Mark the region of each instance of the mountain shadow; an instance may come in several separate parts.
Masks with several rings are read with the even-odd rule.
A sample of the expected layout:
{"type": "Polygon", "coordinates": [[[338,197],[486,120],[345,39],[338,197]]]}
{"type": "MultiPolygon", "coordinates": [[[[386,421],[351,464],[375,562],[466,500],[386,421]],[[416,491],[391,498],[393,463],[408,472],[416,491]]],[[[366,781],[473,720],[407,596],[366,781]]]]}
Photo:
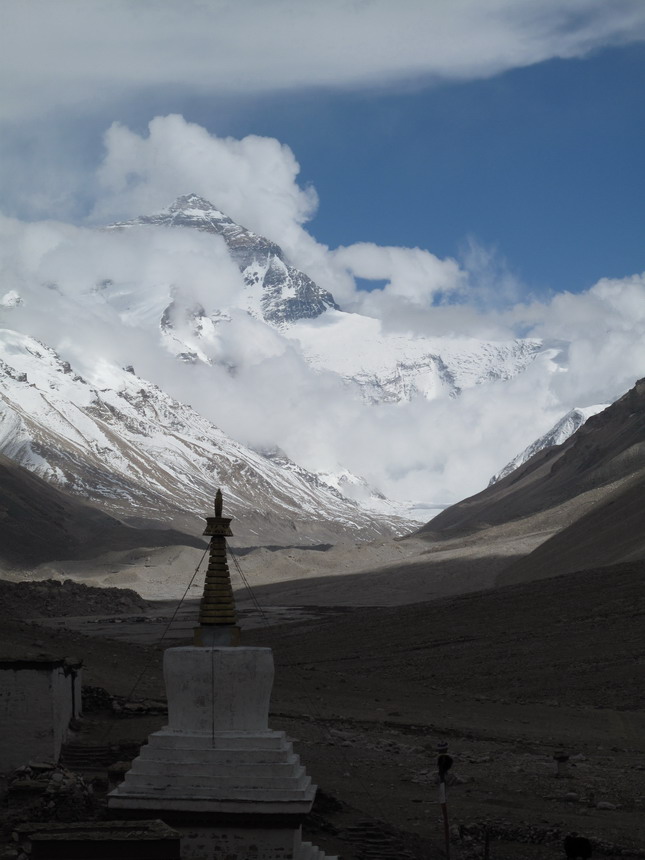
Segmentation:
{"type": "Polygon", "coordinates": [[[421,529],[416,535],[432,542],[485,532],[492,526],[506,526],[509,532],[543,532],[545,540],[522,559],[514,559],[498,578],[499,584],[552,576],[577,570],[645,558],[645,518],[642,511],[645,494],[645,379],[642,379],[626,394],[602,412],[592,417],[562,444],[539,452],[520,467],[497,483],[445,510],[421,529]]]}
{"type": "Polygon", "coordinates": [[[198,547],[205,546],[200,538],[173,530],[139,529],[127,526],[117,519],[59,490],[4,456],[0,454],[0,562],[7,567],[24,568],[55,560],[92,558],[106,551],[130,549],[145,546],[153,547],[180,544],[198,547]]]}

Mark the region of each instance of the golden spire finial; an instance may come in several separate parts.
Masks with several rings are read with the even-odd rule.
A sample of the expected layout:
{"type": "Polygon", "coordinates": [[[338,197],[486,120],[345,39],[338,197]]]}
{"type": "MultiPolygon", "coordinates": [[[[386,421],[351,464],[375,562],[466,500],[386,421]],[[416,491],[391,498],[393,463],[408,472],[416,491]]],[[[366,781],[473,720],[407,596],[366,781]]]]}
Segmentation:
{"type": "Polygon", "coordinates": [[[199,614],[199,625],[194,632],[194,641],[196,645],[211,646],[217,645],[226,646],[239,644],[240,629],[237,625],[236,611],[226,554],[226,536],[233,536],[230,526],[231,519],[222,517],[223,501],[221,490],[218,489],[215,497],[214,508],[215,517],[207,517],[207,525],[203,535],[210,535],[209,560],[199,614]]]}

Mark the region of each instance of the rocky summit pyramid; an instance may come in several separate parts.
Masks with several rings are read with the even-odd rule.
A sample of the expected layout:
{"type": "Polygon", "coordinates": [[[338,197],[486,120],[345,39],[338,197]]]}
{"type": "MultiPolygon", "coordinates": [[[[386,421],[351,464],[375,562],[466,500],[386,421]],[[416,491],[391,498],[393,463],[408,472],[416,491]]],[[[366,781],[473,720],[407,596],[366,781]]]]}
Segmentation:
{"type": "Polygon", "coordinates": [[[194,194],[178,197],[171,206],[161,212],[112,225],[113,228],[141,225],[151,225],[173,227],[187,227],[222,236],[233,259],[240,268],[246,287],[244,304],[250,313],[273,325],[282,326],[301,319],[315,318],[330,308],[339,309],[331,293],[321,288],[307,275],[290,265],[279,245],[237,224],[208,201],[194,194]]]}
{"type": "MultiPolygon", "coordinates": [[[[540,339],[520,338],[504,341],[483,341],[473,337],[437,336],[432,337],[385,331],[379,320],[357,313],[342,312],[332,294],[290,263],[278,244],[239,225],[204,198],[190,194],[178,198],[171,206],[159,212],[116,223],[105,229],[132,229],[152,226],[190,229],[222,237],[233,260],[243,275],[244,291],[234,299],[234,307],[245,310],[255,318],[277,329],[295,344],[309,365],[318,371],[330,372],[338,376],[368,404],[411,400],[418,396],[431,399],[443,394],[453,396],[470,387],[495,380],[509,379],[525,370],[545,349],[540,339]]],[[[210,336],[230,319],[231,307],[204,308],[198,303],[167,295],[165,309],[161,309],[159,322],[168,349],[184,362],[210,361],[208,343],[210,336]]],[[[140,302],[140,296],[129,295],[130,304],[140,302]]],[[[102,295],[109,300],[110,289],[105,289],[102,295]]]]}

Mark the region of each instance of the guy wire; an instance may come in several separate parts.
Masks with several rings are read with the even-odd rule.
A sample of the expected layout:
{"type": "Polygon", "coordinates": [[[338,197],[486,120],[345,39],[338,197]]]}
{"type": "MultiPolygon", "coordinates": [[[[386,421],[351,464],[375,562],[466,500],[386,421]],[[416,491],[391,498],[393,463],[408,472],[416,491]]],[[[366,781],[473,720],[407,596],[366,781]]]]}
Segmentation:
{"type": "MultiPolygon", "coordinates": [[[[202,555],[198,564],[195,569],[191,578],[174,610],[173,614],[167,623],[159,639],[156,643],[157,647],[162,643],[177,615],[194,581],[208,551],[209,547],[207,546],[202,555]]],[[[133,685],[125,699],[125,704],[129,703],[142,678],[149,668],[152,662],[153,656],[149,655],[144,664],[133,685]]],[[[114,724],[110,724],[103,736],[104,742],[110,736],[114,724]]]]}
{"type": "MultiPolygon", "coordinates": [[[[317,720],[317,723],[324,738],[329,741],[345,766],[356,770],[342,750],[338,748],[330,731],[325,724],[324,718],[318,709],[312,697],[307,692],[303,692],[303,696],[317,720]]],[[[255,608],[261,617],[265,627],[270,628],[271,624],[245,575],[242,570],[235,554],[231,550],[230,555],[255,608]]],[[[374,796],[362,778],[358,775],[357,780],[361,785],[366,796],[370,801],[382,821],[386,820],[378,801],[374,796]]],[[[297,667],[292,667],[302,683],[302,687],[304,690],[304,676],[299,672],[297,667]]],[[[359,811],[378,821],[373,814],[355,807],[359,811]]]]}

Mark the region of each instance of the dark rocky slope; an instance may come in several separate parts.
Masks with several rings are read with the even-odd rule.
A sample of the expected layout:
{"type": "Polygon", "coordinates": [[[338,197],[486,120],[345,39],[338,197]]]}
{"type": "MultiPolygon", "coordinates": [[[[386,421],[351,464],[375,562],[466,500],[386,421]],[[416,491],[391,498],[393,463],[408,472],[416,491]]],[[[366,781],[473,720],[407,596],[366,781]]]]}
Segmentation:
{"type": "Polygon", "coordinates": [[[540,452],[498,483],[444,511],[420,530],[418,535],[434,541],[485,532],[492,526],[505,525],[518,532],[544,531],[545,541],[526,557],[516,560],[499,577],[499,583],[514,582],[626,561],[645,558],[645,517],[642,510],[645,497],[645,382],[644,378],[612,405],[592,418],[564,443],[540,452]]]}
{"type": "Polygon", "coordinates": [[[117,519],[60,491],[4,456],[0,454],[0,563],[9,568],[27,568],[48,561],[66,559],[88,559],[110,550],[121,550],[145,546],[153,547],[178,544],[202,546],[201,539],[172,530],[136,529],[125,525],[117,519]]]}
{"type": "Polygon", "coordinates": [[[528,555],[515,561],[499,574],[497,580],[498,584],[507,584],[554,576],[586,569],[645,559],[645,480],[639,475],[636,480],[582,517],[543,543],[528,555]]]}

